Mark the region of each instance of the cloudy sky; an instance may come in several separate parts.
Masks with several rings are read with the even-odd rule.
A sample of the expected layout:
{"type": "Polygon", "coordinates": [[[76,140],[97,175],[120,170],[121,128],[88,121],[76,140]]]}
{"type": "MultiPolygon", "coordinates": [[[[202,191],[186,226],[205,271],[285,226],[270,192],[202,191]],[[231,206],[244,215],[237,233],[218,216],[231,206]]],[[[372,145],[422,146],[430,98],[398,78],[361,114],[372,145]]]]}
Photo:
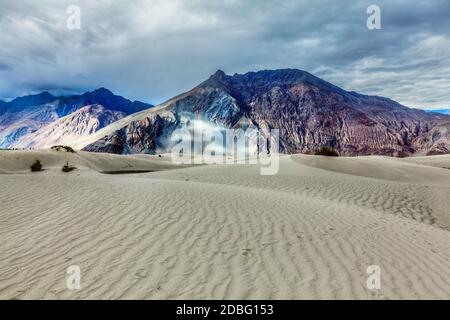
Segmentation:
{"type": "Polygon", "coordinates": [[[345,89],[362,93],[386,96],[412,107],[437,109],[450,108],[450,1],[446,0],[285,0],[281,1],[263,0],[96,0],[39,0],[0,0],[0,98],[5,99],[46,90],[56,94],[78,93],[103,86],[128,98],[157,103],[193,87],[219,69],[231,74],[264,69],[295,68],[306,70],[345,89]],[[369,30],[366,25],[368,5],[377,4],[381,9],[381,30],[369,30]],[[81,11],[81,30],[67,29],[67,7],[77,5],[81,11]]]}

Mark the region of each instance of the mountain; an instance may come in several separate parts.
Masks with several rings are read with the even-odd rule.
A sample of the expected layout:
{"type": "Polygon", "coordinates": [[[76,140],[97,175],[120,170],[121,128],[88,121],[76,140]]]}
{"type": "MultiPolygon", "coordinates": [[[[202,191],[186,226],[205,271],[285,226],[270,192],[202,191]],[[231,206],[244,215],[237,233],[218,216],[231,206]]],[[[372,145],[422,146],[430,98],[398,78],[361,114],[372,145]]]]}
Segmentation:
{"type": "Polygon", "coordinates": [[[5,112],[6,112],[6,109],[8,105],[5,101],[0,100],[0,115],[5,112]]]}
{"type": "Polygon", "coordinates": [[[93,129],[98,130],[127,115],[152,107],[152,105],[136,101],[132,101],[116,95],[103,87],[94,91],[78,95],[63,97],[56,97],[47,92],[17,98],[9,102],[0,103],[0,147],[6,148],[33,147],[41,147],[43,141],[38,138],[47,137],[47,142],[68,141],[65,136],[75,138],[81,135],[92,133],[93,129]],[[78,121],[82,128],[76,127],[76,121],[71,127],[67,125],[67,119],[61,119],[72,114],[71,120],[78,121]],[[57,132],[57,128],[63,129],[64,134],[57,132]],[[91,106],[86,110],[81,109],[91,106]],[[85,119],[88,115],[91,119],[85,119]],[[49,132],[54,133],[49,136],[49,132]],[[84,128],[82,123],[86,124],[84,128]]]}
{"type": "Polygon", "coordinates": [[[82,108],[45,126],[34,132],[21,137],[12,145],[16,148],[28,148],[45,149],[55,145],[63,145],[70,144],[80,137],[91,135],[98,130],[126,116],[124,112],[106,109],[103,105],[93,104],[82,108]]]}
{"type": "Polygon", "coordinates": [[[439,113],[447,115],[450,115],[450,109],[428,109],[424,111],[428,112],[432,112],[439,113]]]}
{"type": "Polygon", "coordinates": [[[331,146],[343,155],[367,155],[371,154],[401,156],[416,154],[434,154],[449,153],[450,147],[450,117],[406,107],[388,98],[364,95],[344,90],[307,72],[293,69],[268,70],[230,76],[219,70],[208,79],[193,89],[170,100],[161,105],[125,118],[101,130],[75,145],[88,151],[119,153],[119,154],[164,152],[170,150],[168,139],[174,130],[186,125],[194,119],[199,119],[221,127],[230,128],[250,127],[272,129],[280,129],[280,151],[287,153],[310,153],[322,146],[331,146]]]}
{"type": "Polygon", "coordinates": [[[10,102],[6,103],[6,107],[2,111],[11,113],[18,112],[22,111],[30,107],[44,105],[51,102],[55,100],[56,98],[48,92],[43,92],[36,95],[28,95],[23,97],[19,97],[14,99],[10,102]]]}
{"type": "Polygon", "coordinates": [[[105,106],[109,110],[122,112],[126,114],[131,114],[150,107],[151,105],[136,101],[131,101],[120,96],[115,95],[107,89],[103,88],[100,88],[91,92],[87,92],[81,95],[77,95],[69,97],[60,98],[56,110],[55,110],[59,116],[67,115],[75,111],[84,106],[97,104],[105,106]]]}

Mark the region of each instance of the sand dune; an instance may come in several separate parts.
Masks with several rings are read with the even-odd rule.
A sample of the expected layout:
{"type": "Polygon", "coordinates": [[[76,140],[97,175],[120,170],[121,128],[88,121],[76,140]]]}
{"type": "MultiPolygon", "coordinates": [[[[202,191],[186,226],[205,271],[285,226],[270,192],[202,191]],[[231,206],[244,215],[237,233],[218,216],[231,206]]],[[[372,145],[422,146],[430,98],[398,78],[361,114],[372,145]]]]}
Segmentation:
{"type": "Polygon", "coordinates": [[[450,156],[415,159],[395,159],[380,157],[352,158],[328,158],[298,155],[281,157],[279,175],[260,177],[258,165],[204,166],[181,168],[173,165],[167,157],[121,156],[82,153],[0,151],[0,298],[5,299],[233,299],[450,299],[450,175],[450,156]],[[66,289],[66,268],[71,265],[79,265],[82,272],[82,290],[74,291],[66,289]],[[366,286],[368,265],[380,265],[382,290],[369,290],[366,286]],[[44,163],[45,172],[29,173],[28,167],[37,157],[44,163]],[[59,170],[66,160],[80,168],[66,175],[59,170]],[[134,174],[110,175],[100,173],[132,170],[154,172],[134,174]]]}
{"type": "Polygon", "coordinates": [[[30,170],[30,165],[37,159],[41,161],[44,166],[44,170],[60,171],[61,167],[67,162],[71,165],[75,166],[79,169],[84,169],[93,170],[101,173],[110,172],[155,171],[177,168],[181,167],[172,163],[170,157],[166,155],[162,157],[147,155],[143,156],[139,155],[122,156],[111,154],[97,154],[79,151],[76,153],[72,153],[64,151],[52,151],[48,150],[36,151],[18,151],[0,151],[0,173],[28,173],[30,170]]]}

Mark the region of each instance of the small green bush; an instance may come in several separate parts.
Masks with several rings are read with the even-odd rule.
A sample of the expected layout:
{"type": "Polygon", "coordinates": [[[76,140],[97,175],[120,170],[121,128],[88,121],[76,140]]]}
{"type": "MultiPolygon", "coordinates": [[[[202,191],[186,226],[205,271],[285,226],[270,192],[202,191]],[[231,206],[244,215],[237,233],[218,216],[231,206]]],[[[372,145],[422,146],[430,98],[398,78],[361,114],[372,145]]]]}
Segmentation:
{"type": "Polygon", "coordinates": [[[42,165],[40,161],[41,160],[36,160],[30,167],[31,171],[33,172],[37,172],[42,171],[42,165]]]}
{"type": "Polygon", "coordinates": [[[317,155],[323,156],[338,157],[339,155],[337,151],[330,147],[322,147],[317,150],[316,150],[314,154],[317,155]]]}
{"type": "Polygon", "coordinates": [[[62,149],[67,152],[72,153],[76,153],[76,152],[72,147],[68,146],[60,145],[55,145],[57,146],[53,146],[52,145],[51,150],[60,151],[62,149]]]}
{"type": "Polygon", "coordinates": [[[66,164],[62,167],[62,171],[66,173],[69,172],[70,172],[76,169],[76,167],[70,166],[68,162],[66,162],[66,164]]]}

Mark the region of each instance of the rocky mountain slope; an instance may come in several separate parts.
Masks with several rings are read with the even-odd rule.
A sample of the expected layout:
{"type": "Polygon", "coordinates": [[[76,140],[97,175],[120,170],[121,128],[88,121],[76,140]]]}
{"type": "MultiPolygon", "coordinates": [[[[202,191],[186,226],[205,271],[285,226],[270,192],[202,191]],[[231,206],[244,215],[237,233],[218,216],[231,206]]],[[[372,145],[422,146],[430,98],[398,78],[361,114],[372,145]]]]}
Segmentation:
{"type": "Polygon", "coordinates": [[[79,137],[91,135],[98,130],[126,116],[124,112],[106,109],[103,105],[96,104],[84,107],[64,117],[52,122],[36,131],[20,138],[12,144],[16,148],[26,148],[45,149],[55,145],[63,145],[70,144],[79,137]]]}
{"type": "Polygon", "coordinates": [[[94,132],[125,116],[151,107],[151,105],[135,101],[133,102],[122,97],[115,95],[107,89],[101,88],[94,91],[67,97],[56,97],[47,92],[39,94],[17,98],[9,102],[0,103],[0,148],[34,148],[46,146],[50,143],[64,141],[70,142],[74,139],[94,132]],[[65,119],[62,118],[73,115],[65,119]]]}
{"type": "Polygon", "coordinates": [[[280,129],[280,151],[288,153],[310,153],[322,146],[332,146],[342,155],[367,155],[372,154],[402,156],[414,154],[435,154],[450,153],[450,116],[408,108],[387,98],[362,95],[355,92],[348,92],[304,71],[291,69],[270,70],[230,76],[221,71],[217,72],[204,82],[190,91],[176,97],[157,107],[127,117],[103,129],[81,142],[76,146],[88,151],[117,153],[119,154],[164,152],[170,150],[169,136],[176,129],[186,125],[193,120],[202,120],[221,127],[230,128],[250,127],[268,129],[280,129]]]}

